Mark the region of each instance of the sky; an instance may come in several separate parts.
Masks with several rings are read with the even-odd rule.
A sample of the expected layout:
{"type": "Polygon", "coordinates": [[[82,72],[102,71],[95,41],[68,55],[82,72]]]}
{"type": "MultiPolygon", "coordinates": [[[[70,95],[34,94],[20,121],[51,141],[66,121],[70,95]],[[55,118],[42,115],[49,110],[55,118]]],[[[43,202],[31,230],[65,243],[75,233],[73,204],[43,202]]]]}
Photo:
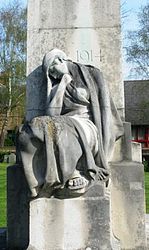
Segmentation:
{"type": "MultiPolygon", "coordinates": [[[[147,5],[145,4],[149,3],[149,0],[121,0],[121,4],[123,4],[123,9],[125,13],[126,11],[126,16],[124,19],[122,26],[122,47],[127,46],[128,43],[127,36],[128,31],[132,31],[137,29],[139,25],[138,24],[138,12],[139,12],[141,7],[147,5]]],[[[123,76],[125,80],[131,79],[130,80],[134,79],[138,79],[138,76],[133,75],[130,73],[131,65],[132,64],[127,63],[126,60],[125,52],[123,49],[123,76]]]]}
{"type": "Polygon", "coordinates": [[[141,6],[145,6],[148,2],[149,4],[149,0],[121,0],[121,4],[123,4],[123,6],[124,10],[128,11],[127,16],[125,19],[124,31],[125,30],[134,30],[136,28],[137,24],[137,14],[139,11],[141,7],[141,6]]]}
{"type": "MultiPolygon", "coordinates": [[[[126,14],[126,16],[123,21],[122,28],[122,42],[123,40],[122,46],[127,46],[128,41],[127,38],[127,32],[131,30],[134,30],[138,28],[138,19],[137,14],[142,6],[145,6],[148,2],[149,4],[149,0],[121,0],[122,9],[126,14]]],[[[131,76],[130,73],[131,64],[128,64],[126,61],[124,50],[123,51],[123,73],[124,79],[128,79],[135,78],[135,76],[131,76]]],[[[12,0],[0,0],[0,8],[3,4],[14,1],[12,0]]],[[[19,0],[25,5],[27,4],[27,0],[19,0]]]]}
{"type": "MultiPolygon", "coordinates": [[[[0,0],[0,7],[8,3],[10,3],[14,1],[15,0],[0,0]]],[[[20,0],[20,2],[22,2],[25,6],[27,4],[27,0],[20,0]]]]}

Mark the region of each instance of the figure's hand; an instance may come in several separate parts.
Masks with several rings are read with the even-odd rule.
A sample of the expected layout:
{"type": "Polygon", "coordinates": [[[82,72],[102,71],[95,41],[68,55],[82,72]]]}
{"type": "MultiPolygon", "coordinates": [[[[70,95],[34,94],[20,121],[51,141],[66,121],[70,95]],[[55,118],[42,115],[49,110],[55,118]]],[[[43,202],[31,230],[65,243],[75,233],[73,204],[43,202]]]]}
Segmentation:
{"type": "Polygon", "coordinates": [[[72,80],[72,77],[69,75],[71,74],[65,73],[62,78],[62,85],[63,83],[66,87],[72,80]]]}

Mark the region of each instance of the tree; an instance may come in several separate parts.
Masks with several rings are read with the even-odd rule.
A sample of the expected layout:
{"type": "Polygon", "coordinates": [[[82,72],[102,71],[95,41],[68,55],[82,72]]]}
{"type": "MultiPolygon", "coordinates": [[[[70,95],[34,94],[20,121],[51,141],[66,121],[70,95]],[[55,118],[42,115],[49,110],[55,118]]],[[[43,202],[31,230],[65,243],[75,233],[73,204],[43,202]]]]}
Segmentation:
{"type": "Polygon", "coordinates": [[[139,14],[138,13],[139,26],[138,30],[130,32],[129,33],[128,37],[129,45],[126,49],[127,62],[131,62],[133,64],[133,68],[132,71],[133,71],[140,77],[140,75],[142,79],[149,79],[149,3],[142,8],[141,7],[139,14]]]}
{"type": "Polygon", "coordinates": [[[16,106],[21,104],[24,100],[25,93],[24,88],[20,87],[25,83],[26,59],[26,37],[27,29],[26,12],[26,8],[23,7],[19,1],[13,1],[12,3],[0,9],[0,112],[2,119],[1,129],[0,134],[0,146],[3,146],[5,137],[7,131],[8,121],[10,114],[16,106]]]}

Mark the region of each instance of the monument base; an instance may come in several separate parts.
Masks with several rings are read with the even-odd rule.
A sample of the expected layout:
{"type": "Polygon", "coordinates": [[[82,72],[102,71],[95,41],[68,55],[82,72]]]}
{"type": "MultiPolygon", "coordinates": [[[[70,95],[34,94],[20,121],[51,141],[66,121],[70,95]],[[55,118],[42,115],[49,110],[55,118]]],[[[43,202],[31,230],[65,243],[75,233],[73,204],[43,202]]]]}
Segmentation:
{"type": "Polygon", "coordinates": [[[126,250],[134,249],[143,250],[147,249],[146,245],[145,222],[145,217],[144,212],[145,208],[144,199],[144,174],[142,164],[130,161],[113,163],[111,167],[111,175],[112,179],[111,186],[111,193],[112,213],[110,217],[110,200],[108,195],[104,193],[104,187],[100,185],[93,186],[87,193],[80,197],[71,199],[41,198],[29,201],[29,192],[23,171],[23,168],[16,165],[8,168],[8,182],[7,186],[8,190],[7,213],[8,222],[7,237],[9,250],[26,250],[89,250],[117,250],[121,249],[126,250]],[[112,231],[116,237],[113,237],[112,231]]]}
{"type": "Polygon", "coordinates": [[[121,161],[123,162],[112,163],[111,168],[111,177],[112,181],[111,190],[111,197],[112,219],[112,227],[114,235],[120,240],[121,245],[121,249],[126,250],[147,250],[146,234],[145,227],[145,204],[144,181],[144,168],[142,164],[138,162],[128,161],[121,161]]]}
{"type": "Polygon", "coordinates": [[[13,250],[13,249],[44,250],[119,250],[119,242],[112,236],[110,225],[110,200],[107,194],[105,196],[103,185],[95,185],[84,195],[78,198],[68,199],[46,198],[39,198],[29,202],[27,185],[25,179],[22,168],[16,165],[8,168],[8,249],[13,250]]]}
{"type": "Polygon", "coordinates": [[[49,199],[43,198],[35,200],[30,203],[30,244],[28,250],[34,249],[41,250],[45,249],[46,250],[94,250],[103,250],[112,249],[111,242],[110,224],[109,207],[109,198],[103,197],[86,197],[84,198],[77,198],[61,200],[53,198],[54,199],[49,199]]]}

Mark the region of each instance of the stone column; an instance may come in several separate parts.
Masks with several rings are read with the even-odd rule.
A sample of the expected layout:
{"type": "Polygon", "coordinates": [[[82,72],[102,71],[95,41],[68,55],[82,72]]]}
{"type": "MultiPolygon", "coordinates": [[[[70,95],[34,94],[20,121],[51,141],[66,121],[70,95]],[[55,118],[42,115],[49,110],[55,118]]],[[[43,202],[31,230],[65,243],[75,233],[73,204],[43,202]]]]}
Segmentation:
{"type": "MultiPolygon", "coordinates": [[[[46,88],[42,74],[41,66],[43,55],[51,49],[56,47],[63,50],[71,60],[85,64],[90,64],[100,68],[104,75],[106,81],[110,88],[113,97],[121,116],[124,116],[124,102],[123,87],[121,67],[121,50],[120,27],[120,0],[76,0],[28,0],[28,28],[27,73],[28,77],[27,92],[27,109],[26,118],[29,120],[36,116],[45,115],[45,104],[46,88]]],[[[30,243],[29,250],[32,246],[38,249],[49,249],[50,244],[52,250],[61,249],[89,249],[119,249],[119,245],[114,238],[112,239],[110,213],[110,200],[103,194],[101,197],[96,191],[96,197],[84,197],[71,200],[54,200],[40,199],[30,203],[30,243]],[[51,235],[52,230],[57,231],[57,239],[52,240],[51,235]],[[38,241],[39,235],[42,237],[43,241],[38,241]],[[40,212],[41,217],[36,215],[40,212]]]]}
{"type": "Polygon", "coordinates": [[[27,119],[30,120],[33,116],[44,114],[44,96],[42,101],[41,94],[45,95],[45,87],[42,83],[42,79],[41,77],[38,84],[35,75],[41,76],[41,70],[40,66],[42,61],[43,55],[51,49],[55,47],[63,50],[71,58],[75,61],[85,64],[91,64],[101,69],[104,75],[106,81],[109,85],[111,93],[122,116],[124,115],[124,100],[122,74],[121,63],[121,48],[120,25],[120,0],[78,0],[28,0],[28,26],[27,67],[27,72],[30,76],[28,82],[29,82],[27,92],[27,119]],[[32,91],[34,91],[36,98],[29,98],[32,91]],[[40,99],[36,97],[40,95],[40,99]]]}

